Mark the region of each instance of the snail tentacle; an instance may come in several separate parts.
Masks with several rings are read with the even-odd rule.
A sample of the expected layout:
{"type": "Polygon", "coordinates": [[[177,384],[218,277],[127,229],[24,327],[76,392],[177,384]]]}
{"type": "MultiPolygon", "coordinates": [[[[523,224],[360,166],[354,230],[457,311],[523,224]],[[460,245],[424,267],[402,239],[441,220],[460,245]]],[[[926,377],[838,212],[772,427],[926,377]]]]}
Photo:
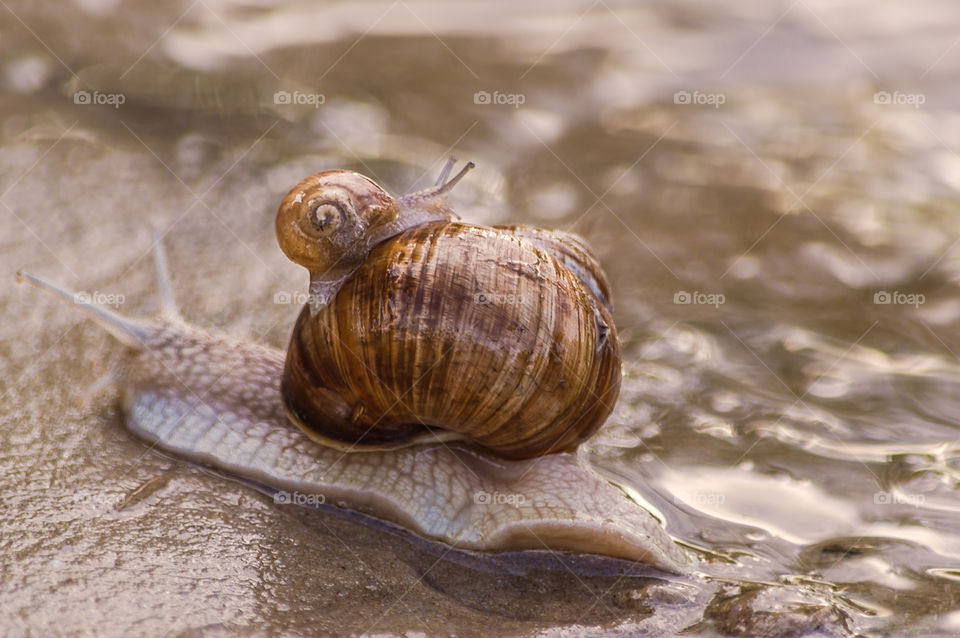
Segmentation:
{"type": "MultiPolygon", "coordinates": [[[[441,210],[446,214],[446,219],[453,217],[459,217],[449,206],[446,200],[447,194],[477,165],[472,161],[468,161],[463,167],[453,178],[447,179],[457,159],[451,157],[442,169],[441,174],[435,186],[425,189],[409,193],[399,198],[401,214],[406,213],[405,217],[409,218],[416,210],[427,210],[431,208],[441,210]]],[[[426,221],[440,221],[440,219],[431,219],[426,221]]],[[[409,223],[406,228],[412,227],[409,223]]]]}
{"type": "Polygon", "coordinates": [[[175,300],[175,296],[166,253],[159,233],[155,227],[151,233],[154,258],[157,276],[159,292],[160,314],[170,317],[180,318],[180,313],[175,300]]]}
{"type": "Polygon", "coordinates": [[[435,187],[441,187],[446,181],[451,171],[457,160],[457,158],[451,155],[446,162],[443,167],[436,183],[435,182],[435,187]]]}
{"type": "Polygon", "coordinates": [[[78,309],[120,341],[125,345],[136,350],[144,350],[148,347],[144,344],[150,339],[150,332],[143,322],[121,315],[102,306],[83,300],[79,293],[73,293],[51,282],[24,270],[18,270],[17,275],[17,282],[29,284],[62,301],[76,305],[78,309]]]}
{"type": "Polygon", "coordinates": [[[459,181],[463,179],[466,174],[476,166],[474,162],[468,161],[466,165],[452,178],[448,181],[441,183],[440,187],[437,189],[436,194],[444,194],[449,192],[459,181]]]}
{"type": "MultiPolygon", "coordinates": [[[[26,283],[62,301],[73,304],[82,312],[122,343],[128,347],[140,351],[149,350],[157,337],[158,329],[154,321],[128,317],[85,299],[81,293],[74,292],[22,269],[16,272],[17,283],[21,284],[26,283]]],[[[159,292],[159,316],[173,322],[183,321],[176,305],[167,257],[162,243],[162,239],[156,229],[152,229],[152,245],[159,292]]],[[[109,385],[110,379],[106,378],[95,382],[90,388],[96,390],[109,385]]]]}

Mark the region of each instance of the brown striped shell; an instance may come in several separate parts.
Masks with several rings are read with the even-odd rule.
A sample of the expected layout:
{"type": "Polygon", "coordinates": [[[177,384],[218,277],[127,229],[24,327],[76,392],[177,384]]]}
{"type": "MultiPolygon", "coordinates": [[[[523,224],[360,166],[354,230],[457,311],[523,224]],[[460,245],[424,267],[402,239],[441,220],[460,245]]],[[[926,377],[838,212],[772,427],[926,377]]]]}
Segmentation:
{"type": "MultiPolygon", "coordinates": [[[[394,446],[447,437],[437,431],[451,432],[508,458],[521,458],[574,449],[606,420],[618,396],[621,376],[619,341],[611,318],[609,285],[587,245],[575,235],[521,226],[487,227],[443,220],[418,223],[372,246],[363,262],[345,278],[328,303],[304,307],[295,326],[287,354],[282,390],[291,418],[316,438],[353,448],[394,446]]],[[[427,202],[436,209],[435,194],[442,186],[398,199],[398,216],[427,202]]],[[[320,173],[336,181],[343,175],[320,173]]]]}

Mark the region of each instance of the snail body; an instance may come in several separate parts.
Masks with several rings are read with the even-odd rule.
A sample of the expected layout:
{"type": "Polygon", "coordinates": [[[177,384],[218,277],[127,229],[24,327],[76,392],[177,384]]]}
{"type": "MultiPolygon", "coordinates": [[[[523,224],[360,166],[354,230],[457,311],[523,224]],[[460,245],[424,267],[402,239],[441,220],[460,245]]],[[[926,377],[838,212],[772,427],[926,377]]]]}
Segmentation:
{"type": "Polygon", "coordinates": [[[673,573],[688,573],[694,564],[638,499],[601,476],[573,449],[603,422],[617,397],[620,377],[619,345],[610,315],[610,288],[588,247],[573,235],[520,226],[488,228],[456,223],[443,195],[465,172],[448,181],[449,163],[437,187],[394,200],[362,175],[341,171],[313,175],[287,196],[276,221],[284,252],[309,269],[311,301],[299,316],[287,352],[189,326],[177,313],[160,239],[153,240],[161,291],[161,311],[156,317],[135,320],[94,304],[77,304],[73,294],[26,272],[17,276],[77,307],[127,346],[130,354],[118,376],[126,428],[162,449],[274,489],[324,496],[325,502],[373,516],[453,547],[489,552],[538,549],[596,554],[642,562],[673,573]],[[298,402],[298,392],[310,397],[309,411],[298,402]],[[497,304],[512,293],[514,304],[497,304]]]}
{"type": "Polygon", "coordinates": [[[461,437],[507,458],[525,458],[574,449],[605,421],[618,397],[621,365],[619,343],[611,315],[609,284],[587,245],[574,235],[522,226],[486,227],[441,219],[450,212],[441,193],[424,192],[395,201],[372,182],[354,173],[330,171],[310,177],[291,191],[278,212],[277,233],[286,253],[310,270],[313,283],[323,269],[334,272],[339,280],[324,302],[305,307],[293,329],[281,389],[292,419],[315,439],[355,451],[461,437]],[[333,220],[371,219],[365,232],[377,234],[377,225],[384,216],[403,231],[373,243],[365,241],[355,222],[344,221],[347,246],[332,255],[350,254],[350,273],[342,278],[338,261],[304,260],[295,248],[302,228],[321,215],[325,237],[336,238],[333,220]]]}
{"type": "Polygon", "coordinates": [[[351,454],[317,443],[289,422],[280,389],[285,357],[283,350],[190,326],[175,311],[161,246],[155,243],[164,309],[155,317],[135,320],[94,304],[75,304],[75,295],[25,271],[17,279],[43,289],[84,313],[127,346],[128,355],[118,376],[123,423],[133,433],[161,449],[191,461],[210,466],[275,491],[274,502],[283,503],[291,491],[321,497],[326,503],[398,525],[424,538],[461,549],[488,552],[543,550],[595,554],[645,563],[671,573],[690,573],[693,559],[671,539],[657,519],[635,499],[596,472],[576,454],[559,453],[528,460],[504,460],[474,445],[433,443],[390,450],[351,454]]]}

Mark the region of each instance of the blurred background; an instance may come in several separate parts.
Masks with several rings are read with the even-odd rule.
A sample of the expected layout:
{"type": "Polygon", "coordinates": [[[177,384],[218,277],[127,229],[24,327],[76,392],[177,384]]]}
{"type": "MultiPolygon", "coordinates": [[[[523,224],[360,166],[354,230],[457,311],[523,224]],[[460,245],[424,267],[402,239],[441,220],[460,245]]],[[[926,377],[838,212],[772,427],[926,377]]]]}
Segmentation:
{"type": "Polygon", "coordinates": [[[329,3],[268,1],[0,0],[0,365],[2,389],[0,440],[0,622],[6,635],[259,634],[530,635],[546,632],[721,635],[954,635],[960,631],[960,443],[956,430],[960,412],[960,206],[960,4],[944,0],[649,1],[449,2],[410,0],[329,3]],[[283,348],[299,308],[282,300],[306,288],[306,277],[276,247],[272,220],[281,198],[302,176],[331,167],[359,170],[398,195],[431,183],[450,154],[479,165],[453,193],[454,208],[470,223],[526,223],[578,232],[588,239],[611,278],[625,361],[623,392],[616,411],[588,451],[597,470],[637,490],[666,517],[668,530],[704,560],[700,594],[651,600],[639,579],[544,574],[502,575],[438,559],[388,535],[327,514],[283,508],[241,485],[148,449],[121,427],[115,388],[84,395],[91,381],[122,359],[122,346],[62,307],[14,284],[21,266],[136,316],[156,310],[149,227],[164,235],[179,303],[189,321],[283,348]]]}

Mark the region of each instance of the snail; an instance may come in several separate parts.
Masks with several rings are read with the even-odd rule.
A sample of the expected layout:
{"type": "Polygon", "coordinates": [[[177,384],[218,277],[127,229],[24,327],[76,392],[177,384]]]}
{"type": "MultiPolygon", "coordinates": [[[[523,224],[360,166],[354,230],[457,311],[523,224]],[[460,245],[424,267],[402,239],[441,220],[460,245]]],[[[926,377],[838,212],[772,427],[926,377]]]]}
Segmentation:
{"type": "MultiPolygon", "coordinates": [[[[281,388],[301,377],[291,371],[292,353],[302,349],[296,327],[289,352],[188,325],[177,312],[165,254],[156,233],[153,246],[161,292],[160,312],[151,318],[130,318],[87,301],[78,304],[75,295],[35,275],[20,270],[18,278],[76,306],[123,343],[129,350],[118,379],[124,424],[133,433],[166,451],[276,490],[323,496],[324,502],[398,525],[426,539],[471,552],[545,550],[592,554],[642,562],[672,573],[690,573],[694,563],[690,555],[673,541],[638,494],[605,480],[574,449],[598,424],[593,423],[571,436],[560,431],[561,451],[540,444],[535,451],[524,433],[520,447],[484,446],[475,434],[439,434],[428,419],[417,416],[414,428],[391,428],[391,436],[345,438],[342,432],[320,434],[303,423],[298,407],[289,407],[281,388]],[[536,458],[508,459],[534,454],[536,458]]],[[[364,292],[355,282],[366,273],[366,260],[404,251],[398,241],[418,240],[424,231],[485,236],[477,228],[454,223],[444,196],[465,171],[448,182],[449,163],[436,187],[393,201],[371,181],[348,171],[321,173],[301,183],[284,201],[277,218],[280,226],[286,209],[302,192],[308,216],[306,232],[336,238],[338,232],[355,232],[349,224],[366,225],[387,236],[323,270],[311,270],[311,291],[317,293],[296,323],[340,318],[342,301],[364,292]],[[359,185],[358,191],[343,191],[329,200],[309,194],[312,185],[330,183],[359,185]],[[406,205],[424,218],[414,223],[402,214],[406,205]],[[351,219],[347,205],[370,216],[351,219]],[[336,201],[346,192],[353,200],[336,201]]],[[[514,226],[498,232],[558,276],[582,304],[579,328],[594,358],[615,360],[609,380],[599,373],[600,394],[609,404],[590,417],[602,422],[619,389],[619,352],[609,313],[609,285],[582,241],[558,242],[559,235],[514,226]]],[[[322,386],[315,386],[333,408],[333,423],[366,423],[374,408],[356,408],[322,386]]],[[[535,391],[566,392],[564,384],[535,391]]],[[[509,265],[523,272],[524,264],[509,265]]],[[[370,239],[353,239],[362,245],[370,239]]]]}
{"type": "Polygon", "coordinates": [[[436,186],[395,200],[369,178],[346,170],[324,171],[304,179],[286,195],[277,214],[276,231],[282,251],[310,272],[311,303],[305,306],[292,332],[281,389],[292,420],[317,441],[354,450],[386,448],[432,440],[463,438],[507,458],[525,458],[574,449],[607,419],[618,396],[621,373],[620,346],[611,316],[609,283],[589,247],[576,235],[522,226],[483,227],[455,221],[445,196],[473,165],[469,162],[457,176],[446,182],[453,161],[446,165],[436,186]]]}

